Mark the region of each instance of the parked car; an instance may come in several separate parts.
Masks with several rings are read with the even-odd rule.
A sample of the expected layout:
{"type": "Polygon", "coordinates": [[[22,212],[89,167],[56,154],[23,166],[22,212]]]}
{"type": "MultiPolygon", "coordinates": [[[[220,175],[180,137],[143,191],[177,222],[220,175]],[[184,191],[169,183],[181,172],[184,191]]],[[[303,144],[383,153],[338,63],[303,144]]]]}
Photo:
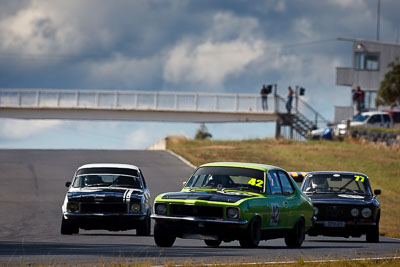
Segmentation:
{"type": "MultiPolygon", "coordinates": [[[[353,127],[361,126],[363,127],[386,128],[392,128],[393,126],[393,120],[389,113],[382,111],[372,111],[368,112],[363,112],[355,116],[350,122],[350,126],[353,127]]],[[[346,123],[337,124],[334,130],[334,134],[337,136],[341,136],[345,134],[346,134],[347,128],[347,127],[346,123]]]]}
{"type": "Polygon", "coordinates": [[[390,114],[392,118],[394,126],[394,128],[395,128],[399,129],[400,127],[400,110],[383,110],[386,112],[390,114]]]}
{"type": "Polygon", "coordinates": [[[193,174],[186,183],[181,192],[165,193],[156,197],[152,217],[155,221],[154,232],[154,240],[157,245],[163,247],[171,247],[177,238],[185,238],[204,239],[206,246],[218,247],[222,241],[227,242],[239,240],[241,247],[257,247],[260,241],[275,238],[284,238],[288,247],[300,247],[303,242],[306,230],[312,226],[313,207],[309,198],[301,192],[297,185],[284,170],[278,167],[262,164],[223,162],[203,164],[193,174]]]}
{"type": "Polygon", "coordinates": [[[313,130],[310,133],[310,138],[313,140],[318,140],[323,139],[328,140],[332,140],[333,136],[332,137],[334,127],[324,127],[326,128],[321,128],[313,130]]]}
{"type": "Polygon", "coordinates": [[[359,237],[365,233],[367,242],[379,242],[380,203],[375,196],[381,194],[381,190],[377,189],[372,192],[368,178],[365,174],[356,172],[347,172],[326,171],[322,172],[309,172],[306,176],[301,188],[303,192],[310,197],[314,205],[314,214],[316,218],[311,229],[307,233],[311,236],[324,235],[326,236],[359,237]]]}
{"type": "Polygon", "coordinates": [[[126,164],[89,164],[79,167],[74,176],[72,183],[67,181],[66,186],[69,188],[62,206],[62,213],[61,234],[66,235],[75,234],[79,233],[79,229],[91,230],[98,229],[102,229],[112,231],[119,231],[132,229],[136,229],[137,235],[150,235],[151,228],[150,223],[151,208],[150,193],[147,187],[142,171],[137,166],[126,164]]]}

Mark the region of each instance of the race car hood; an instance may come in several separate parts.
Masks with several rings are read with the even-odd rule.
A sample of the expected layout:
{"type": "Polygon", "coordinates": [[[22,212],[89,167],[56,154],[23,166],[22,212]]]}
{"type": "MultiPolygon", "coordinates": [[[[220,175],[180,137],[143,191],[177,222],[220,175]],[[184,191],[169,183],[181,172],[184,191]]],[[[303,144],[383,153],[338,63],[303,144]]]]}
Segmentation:
{"type": "Polygon", "coordinates": [[[139,195],[143,194],[143,191],[139,189],[125,188],[113,188],[107,187],[105,188],[79,188],[70,190],[67,194],[68,199],[70,200],[84,202],[98,201],[113,202],[121,202],[128,199],[135,198],[139,198],[139,195]]]}
{"type": "Polygon", "coordinates": [[[368,196],[353,194],[315,194],[313,195],[308,195],[311,199],[313,204],[338,204],[347,205],[345,204],[354,205],[367,205],[372,203],[373,202],[372,197],[367,195],[368,196]]]}
{"type": "Polygon", "coordinates": [[[180,192],[168,193],[163,196],[162,199],[182,199],[199,200],[210,201],[221,202],[234,203],[244,198],[255,197],[252,195],[242,193],[232,192],[207,191],[200,191],[198,192],[180,192]]]}

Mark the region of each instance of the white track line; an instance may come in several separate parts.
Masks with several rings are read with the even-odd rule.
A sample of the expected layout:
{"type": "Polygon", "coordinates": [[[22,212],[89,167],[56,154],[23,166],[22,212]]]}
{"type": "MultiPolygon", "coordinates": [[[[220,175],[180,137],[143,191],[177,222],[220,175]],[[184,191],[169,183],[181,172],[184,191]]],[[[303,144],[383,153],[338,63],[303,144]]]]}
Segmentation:
{"type": "Polygon", "coordinates": [[[194,169],[198,168],[195,166],[187,160],[181,156],[177,154],[170,150],[166,150],[167,152],[181,160],[183,162],[190,167],[194,169]]]}

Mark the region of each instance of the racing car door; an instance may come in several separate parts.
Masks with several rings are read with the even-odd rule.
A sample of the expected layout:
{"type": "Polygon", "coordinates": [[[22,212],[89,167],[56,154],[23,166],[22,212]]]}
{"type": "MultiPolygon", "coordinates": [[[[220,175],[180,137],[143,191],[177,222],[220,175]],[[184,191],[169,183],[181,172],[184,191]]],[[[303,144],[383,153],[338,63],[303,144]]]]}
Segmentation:
{"type": "Polygon", "coordinates": [[[296,215],[298,214],[297,210],[298,204],[298,199],[296,194],[295,193],[295,189],[290,180],[289,175],[285,172],[281,170],[277,171],[279,178],[282,187],[284,198],[283,202],[284,206],[283,212],[282,216],[286,219],[284,220],[286,221],[282,222],[282,227],[293,228],[294,225],[297,219],[296,215]]]}
{"type": "Polygon", "coordinates": [[[282,218],[282,214],[284,214],[284,197],[281,184],[279,180],[278,174],[276,170],[268,171],[267,184],[267,205],[266,210],[267,208],[266,218],[267,228],[273,229],[277,229],[282,228],[282,225],[284,218],[282,218]]]}

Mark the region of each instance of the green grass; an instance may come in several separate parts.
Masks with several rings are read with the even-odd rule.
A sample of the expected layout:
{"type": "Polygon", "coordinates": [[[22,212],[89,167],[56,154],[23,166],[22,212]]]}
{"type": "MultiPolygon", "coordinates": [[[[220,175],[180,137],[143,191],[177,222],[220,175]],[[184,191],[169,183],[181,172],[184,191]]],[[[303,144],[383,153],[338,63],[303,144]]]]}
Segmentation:
{"type": "Polygon", "coordinates": [[[288,171],[315,171],[322,170],[353,171],[365,173],[369,177],[373,189],[382,189],[382,195],[378,196],[382,208],[380,230],[381,234],[388,236],[400,238],[400,213],[398,209],[400,205],[400,152],[387,149],[380,149],[376,147],[343,142],[317,141],[299,141],[264,139],[251,139],[253,140],[235,141],[189,140],[167,141],[167,148],[182,156],[197,166],[204,163],[216,161],[231,161],[261,163],[279,166],[288,171]]]}
{"type": "MultiPolygon", "coordinates": [[[[280,263],[273,262],[269,263],[245,263],[247,262],[229,263],[218,262],[210,263],[192,263],[188,262],[184,263],[170,262],[163,263],[162,266],[175,266],[187,267],[200,266],[206,266],[204,265],[219,267],[277,267],[285,266],[294,267],[310,266],[311,267],[334,267],[338,266],[351,267],[368,267],[372,266],[377,267],[396,267],[400,265],[400,258],[384,258],[380,259],[370,259],[348,260],[344,259],[336,260],[325,260],[307,261],[300,259],[296,261],[292,261],[280,263]]],[[[136,263],[130,263],[112,262],[114,263],[100,264],[96,264],[100,266],[125,267],[143,267],[152,266],[155,264],[150,262],[136,263]]]]}

